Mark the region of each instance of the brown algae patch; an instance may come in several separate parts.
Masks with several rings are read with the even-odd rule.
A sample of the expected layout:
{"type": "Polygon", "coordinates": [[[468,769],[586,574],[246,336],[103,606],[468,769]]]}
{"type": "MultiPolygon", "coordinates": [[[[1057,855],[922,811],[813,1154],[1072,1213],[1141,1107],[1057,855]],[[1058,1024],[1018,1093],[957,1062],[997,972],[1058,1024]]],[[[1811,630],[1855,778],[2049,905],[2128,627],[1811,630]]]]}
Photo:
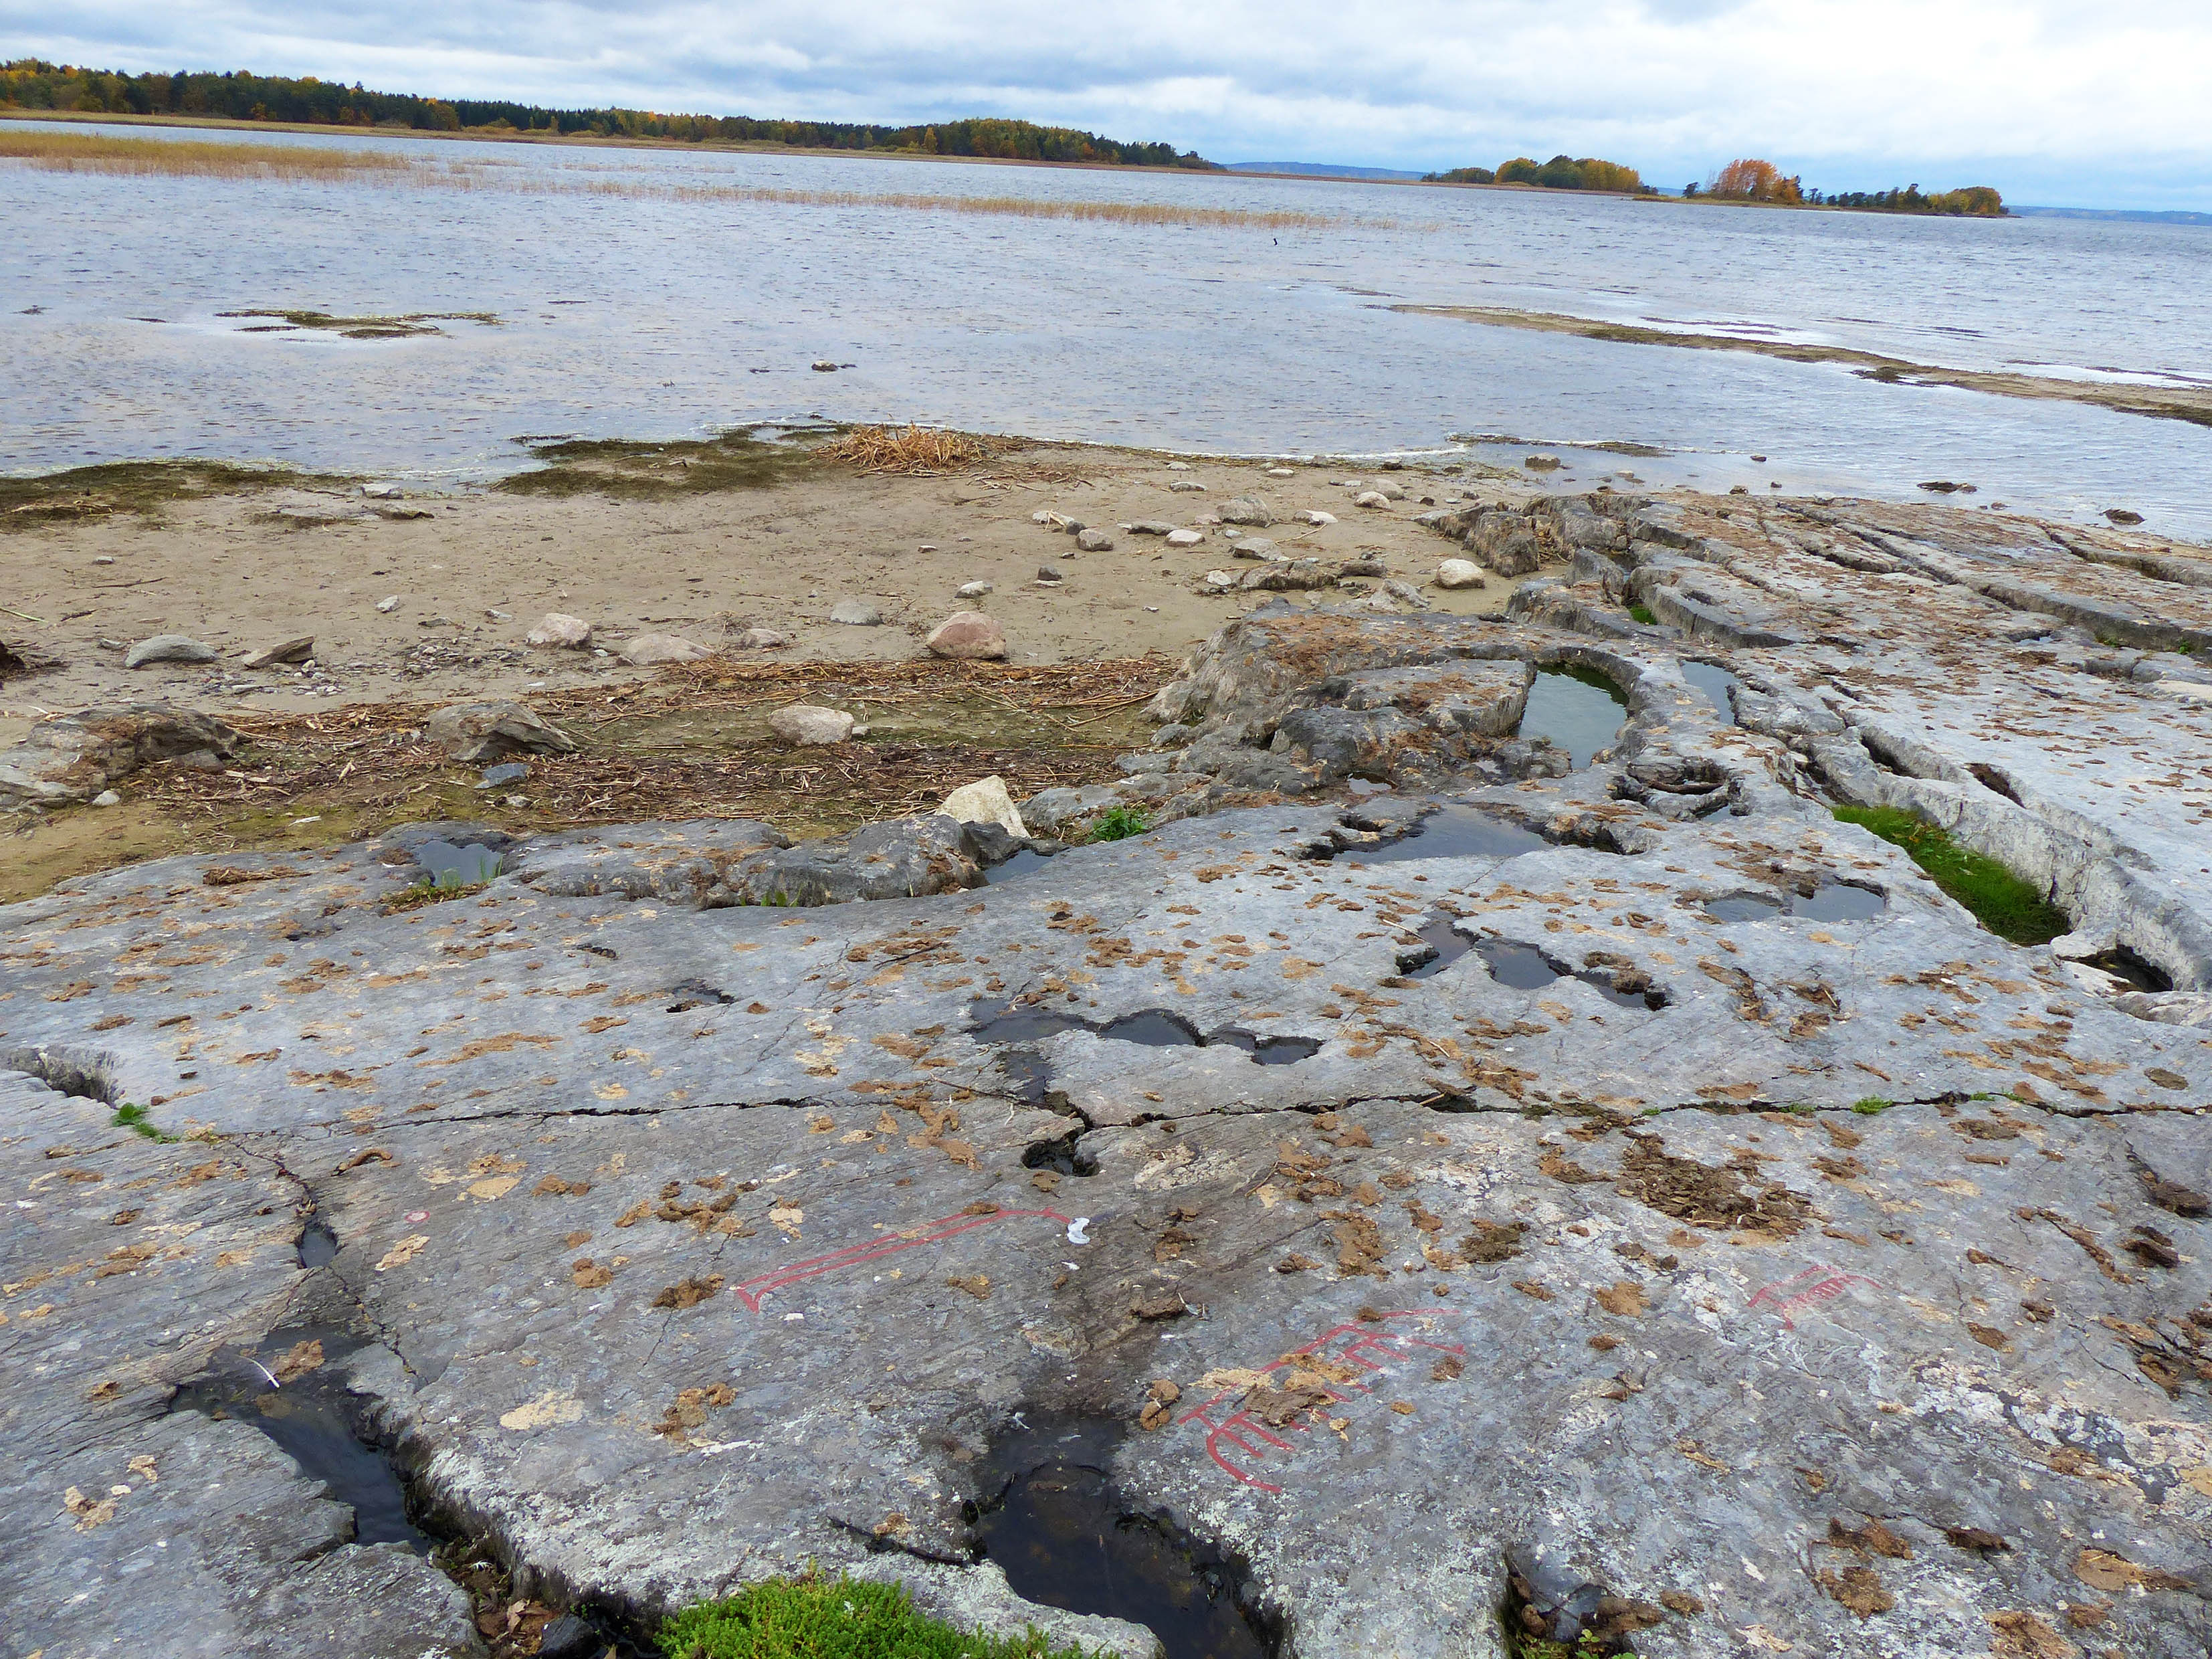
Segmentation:
{"type": "Polygon", "coordinates": [[[217,313],[223,319],[276,319],[244,330],[248,332],[280,332],[297,331],[334,332],[347,339],[365,340],[402,338],[445,333],[436,325],[441,322],[464,321],[490,326],[501,326],[501,319],[490,313],[431,313],[384,316],[340,316],[313,310],[286,309],[243,309],[217,313]]]}
{"type": "Polygon", "coordinates": [[[531,445],[531,453],[539,467],[504,478],[494,487],[503,493],[561,497],[594,493],[614,499],[651,499],[726,490],[767,489],[786,482],[816,462],[815,440],[831,428],[809,428],[788,437],[757,435],[771,428],[746,428],[706,439],[652,442],[623,440],[563,439],[531,445]]]}

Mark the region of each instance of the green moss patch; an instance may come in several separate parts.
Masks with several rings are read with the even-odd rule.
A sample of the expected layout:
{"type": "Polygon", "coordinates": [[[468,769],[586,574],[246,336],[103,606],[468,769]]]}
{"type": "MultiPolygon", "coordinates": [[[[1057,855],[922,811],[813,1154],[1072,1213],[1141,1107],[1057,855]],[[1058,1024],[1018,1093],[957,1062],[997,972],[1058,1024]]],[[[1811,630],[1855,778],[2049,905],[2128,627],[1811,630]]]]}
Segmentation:
{"type": "Polygon", "coordinates": [[[1094,842],[1111,842],[1143,835],[1152,828],[1149,814],[1140,806],[1115,805],[1101,812],[1092,823],[1086,840],[1094,842]]]}
{"type": "Polygon", "coordinates": [[[2020,945],[2039,945],[2071,930],[2070,920],[2036,888],[1994,860],[1959,844],[1946,830],[1901,808],[1836,806],[1832,815],[1841,822],[1856,824],[1905,851],[1946,894],[1968,909],[1990,931],[2020,945]]]}
{"type": "Polygon", "coordinates": [[[681,495],[769,487],[784,482],[814,461],[811,444],[789,439],[770,440],[747,429],[726,433],[711,439],[653,443],[619,440],[564,440],[531,446],[538,469],[510,476],[495,487],[506,493],[564,497],[593,492],[616,499],[660,499],[681,495]]]}
{"type": "Polygon", "coordinates": [[[127,512],[153,517],[169,501],[286,488],[327,487],[351,482],[336,476],[307,473],[287,468],[245,466],[217,462],[183,460],[106,463],[29,476],[0,477],[0,530],[28,528],[51,522],[91,520],[127,512]]]}
{"type": "Polygon", "coordinates": [[[996,1638],[967,1633],[916,1612],[901,1586],[861,1583],[841,1577],[763,1583],[727,1599],[687,1608],[665,1622],[656,1639],[667,1659],[1103,1659],[1097,1651],[1073,1644],[1056,1644],[1034,1627],[1018,1638],[996,1638]]]}

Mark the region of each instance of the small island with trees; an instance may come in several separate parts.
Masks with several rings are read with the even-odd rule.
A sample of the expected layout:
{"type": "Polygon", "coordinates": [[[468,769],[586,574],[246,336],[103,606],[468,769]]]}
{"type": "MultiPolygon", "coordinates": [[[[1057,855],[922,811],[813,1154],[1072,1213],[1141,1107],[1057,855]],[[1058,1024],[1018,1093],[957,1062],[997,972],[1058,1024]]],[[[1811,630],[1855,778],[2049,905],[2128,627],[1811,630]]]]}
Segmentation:
{"type": "Polygon", "coordinates": [[[1523,185],[1543,189],[1636,194],[1656,194],[1655,188],[1644,183],[1637,169],[1598,158],[1575,158],[1561,154],[1541,164],[1528,157],[1515,157],[1494,169],[1470,167],[1424,174],[1421,182],[1484,185],[1523,185]]]}
{"type": "MultiPolygon", "coordinates": [[[[1784,175],[1773,163],[1759,158],[1738,158],[1702,183],[1692,181],[1682,191],[1682,200],[1779,207],[1814,208],[1955,216],[2004,216],[2007,212],[1998,191],[1988,185],[1974,185],[1926,195],[1917,183],[1885,191],[1826,192],[1805,187],[1798,175],[1784,175]]],[[[1473,166],[1425,173],[1422,183],[1607,192],[1652,198],[1661,192],[1643,181],[1638,170],[1613,161],[1558,155],[1546,163],[1519,156],[1494,168],[1473,166]]]]}

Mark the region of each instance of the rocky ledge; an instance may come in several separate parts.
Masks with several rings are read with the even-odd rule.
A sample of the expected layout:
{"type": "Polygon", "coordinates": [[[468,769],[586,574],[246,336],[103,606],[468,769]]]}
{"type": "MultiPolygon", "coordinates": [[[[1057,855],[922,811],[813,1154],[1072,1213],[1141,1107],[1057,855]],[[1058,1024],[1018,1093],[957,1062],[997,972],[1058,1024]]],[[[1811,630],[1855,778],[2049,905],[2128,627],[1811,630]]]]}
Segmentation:
{"type": "Polygon", "coordinates": [[[1026,803],[1025,828],[1067,836],[1108,804],[1150,805],[1150,834],[1064,849],[939,818],[794,848],[757,824],[652,824],[520,842],[453,825],[318,855],[173,860],[84,880],[0,914],[0,1153],[12,1206],[0,1257],[3,1626],[25,1653],[477,1653],[468,1600],[401,1537],[379,1540],[263,1430],[311,1390],[341,1405],[406,1483],[413,1525],[483,1541],[524,1595],[635,1630],[681,1604],[812,1562],[896,1577],[966,1624],[1051,1628],[1138,1656],[1150,1632],[1024,1602],[1023,1563],[978,1558],[990,1513],[1055,1424],[1110,1473],[1115,1508],[1206,1562],[1278,1655],[1498,1656],[1523,1632],[1649,1656],[2191,1656],[2212,1646],[2212,563],[2196,553],[1940,509],[1589,497],[1459,527],[1469,546],[1571,545],[1576,581],[1525,586],[1505,621],[1276,606],[1231,623],[1158,700],[1164,737],[1115,787],[1026,803]],[[2066,929],[2035,945],[2002,939],[1835,805],[1904,808],[2027,879],[2066,929]],[[1615,702],[1597,738],[1545,726],[1563,678],[1615,702]],[[462,845],[485,847],[483,886],[427,885],[462,845]]]}

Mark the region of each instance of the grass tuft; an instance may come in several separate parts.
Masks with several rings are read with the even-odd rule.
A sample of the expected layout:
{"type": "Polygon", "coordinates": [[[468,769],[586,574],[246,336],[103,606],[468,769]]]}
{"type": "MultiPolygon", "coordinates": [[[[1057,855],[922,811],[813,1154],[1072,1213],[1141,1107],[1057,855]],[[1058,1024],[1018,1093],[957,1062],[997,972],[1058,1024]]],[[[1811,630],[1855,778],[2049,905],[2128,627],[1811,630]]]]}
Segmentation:
{"type": "Polygon", "coordinates": [[[162,1130],[149,1120],[148,1107],[127,1102],[118,1107],[111,1121],[113,1126],[127,1128],[143,1138],[162,1143],[173,1143],[179,1138],[162,1130]]]}
{"type": "Polygon", "coordinates": [[[1646,605],[1640,604],[1632,604],[1628,608],[1629,614],[1635,622],[1645,626],[1659,626],[1656,614],[1646,605]]]}
{"type": "Polygon", "coordinates": [[[1140,806],[1116,805],[1102,811],[1092,823],[1087,840],[1092,843],[1112,842],[1143,835],[1152,827],[1149,814],[1140,806]]]}
{"type": "Polygon", "coordinates": [[[45,170],[132,175],[158,174],[258,179],[368,180],[393,181],[444,171],[428,162],[388,149],[284,146],[249,143],[131,138],[79,132],[0,131],[0,159],[19,160],[45,170]]]}
{"type": "Polygon", "coordinates": [[[1994,860],[1960,845],[1944,830],[1902,808],[1839,806],[1832,809],[1837,820],[1855,824],[1905,850],[1946,894],[1972,912],[1989,929],[2018,945],[2039,945],[2071,930],[2070,920],[2036,888],[1994,860]]]}
{"type": "Polygon", "coordinates": [[[967,1633],[917,1612],[901,1585],[859,1583],[842,1576],[762,1583],[726,1599],[687,1608],[665,1621],[655,1638],[666,1659],[1103,1659],[1093,1651],[1073,1644],[1056,1644],[1034,1627],[1014,1638],[967,1633]]]}
{"type": "Polygon", "coordinates": [[[380,908],[386,915],[414,909],[434,903],[467,897],[481,892],[490,884],[488,881],[465,883],[426,877],[421,880],[384,900],[380,908]]]}
{"type": "Polygon", "coordinates": [[[1897,1103],[1887,1098],[1875,1097],[1864,1097],[1855,1102],[1851,1109],[1856,1113],[1869,1115],[1877,1115],[1893,1107],[1897,1103]]]}

